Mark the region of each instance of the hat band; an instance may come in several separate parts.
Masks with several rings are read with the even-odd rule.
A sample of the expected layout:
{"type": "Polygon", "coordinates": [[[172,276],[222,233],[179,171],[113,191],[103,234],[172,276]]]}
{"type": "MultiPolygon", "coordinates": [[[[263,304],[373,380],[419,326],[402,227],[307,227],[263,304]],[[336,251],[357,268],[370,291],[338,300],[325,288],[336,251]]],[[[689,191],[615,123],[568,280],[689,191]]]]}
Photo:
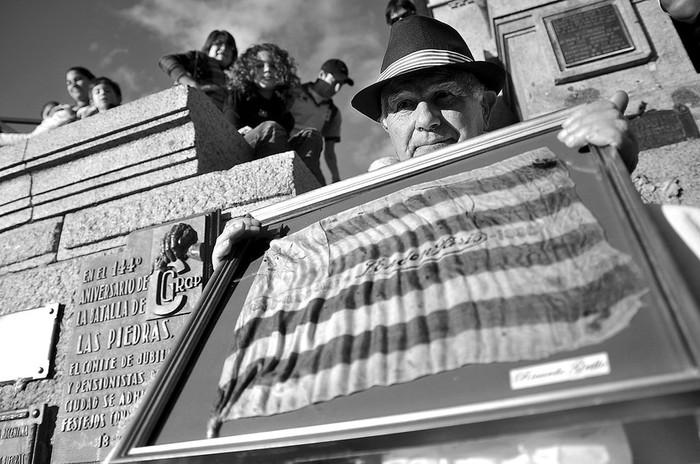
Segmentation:
{"type": "Polygon", "coordinates": [[[460,63],[469,63],[474,61],[472,57],[459,53],[451,51],[436,49],[428,49],[412,53],[396,61],[386,68],[380,75],[377,81],[378,82],[412,71],[425,68],[460,63]]]}

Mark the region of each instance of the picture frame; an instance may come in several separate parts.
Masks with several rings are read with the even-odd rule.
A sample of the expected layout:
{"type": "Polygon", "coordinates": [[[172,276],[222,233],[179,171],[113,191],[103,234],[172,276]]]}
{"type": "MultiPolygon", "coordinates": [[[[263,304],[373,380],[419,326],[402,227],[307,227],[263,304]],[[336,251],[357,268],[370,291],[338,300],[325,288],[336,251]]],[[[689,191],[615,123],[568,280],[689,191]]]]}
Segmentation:
{"type": "Polygon", "coordinates": [[[463,142],[432,153],[352,178],[252,212],[265,228],[264,238],[237,244],[231,258],[210,279],[185,330],[109,458],[109,463],[164,462],[170,463],[227,462],[355,462],[354,457],[364,456],[364,462],[383,462],[374,458],[383,450],[445,442],[451,440],[476,440],[526,431],[555,429],[639,417],[669,414],[700,407],[700,347],[694,334],[700,333],[700,314],[697,296],[690,288],[679,267],[695,263],[680,263],[671,253],[665,237],[644,208],[619,155],[614,150],[591,147],[582,151],[566,148],[555,137],[569,111],[563,110],[463,142]],[[341,213],[418,184],[489,166],[541,147],[550,150],[567,170],[582,201],[601,224],[612,247],[629,255],[640,269],[649,292],[629,325],[603,342],[555,354],[543,360],[470,365],[396,385],[377,387],[282,414],[225,422],[218,438],[206,438],[206,426],[224,360],[230,349],[231,335],[251,281],[271,234],[288,235],[335,214],[341,213]],[[530,379],[543,370],[598,362],[603,355],[606,372],[548,383],[521,386],[512,379],[525,371],[530,379]]]}

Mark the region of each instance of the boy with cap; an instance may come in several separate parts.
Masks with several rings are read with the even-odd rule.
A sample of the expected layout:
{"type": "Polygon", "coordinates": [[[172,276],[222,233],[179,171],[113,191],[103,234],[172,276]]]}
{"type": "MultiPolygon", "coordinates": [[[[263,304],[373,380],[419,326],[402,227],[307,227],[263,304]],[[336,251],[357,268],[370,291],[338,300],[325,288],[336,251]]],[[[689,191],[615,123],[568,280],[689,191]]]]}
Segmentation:
{"type": "MultiPolygon", "coordinates": [[[[348,76],[348,69],[345,63],[338,59],[329,59],[323,64],[315,82],[309,82],[302,84],[295,96],[294,101],[290,110],[295,120],[295,125],[291,135],[295,135],[304,131],[318,131],[324,140],[324,158],[331,174],[331,182],[336,182],[340,180],[335,151],[335,144],[340,141],[341,115],[332,98],[344,84],[354,85],[354,81],[348,76]]],[[[321,184],[326,185],[320,167],[320,152],[309,159],[304,160],[321,184]]]]}

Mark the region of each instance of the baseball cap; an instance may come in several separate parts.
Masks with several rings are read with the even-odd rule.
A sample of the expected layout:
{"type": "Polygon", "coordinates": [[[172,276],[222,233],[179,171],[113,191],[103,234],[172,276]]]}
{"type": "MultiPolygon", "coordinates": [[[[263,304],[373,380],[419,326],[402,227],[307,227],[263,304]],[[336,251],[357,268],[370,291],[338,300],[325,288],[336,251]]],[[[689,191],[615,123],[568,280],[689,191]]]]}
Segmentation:
{"type": "Polygon", "coordinates": [[[321,68],[322,70],[331,74],[335,77],[337,81],[350,85],[354,85],[354,81],[348,76],[348,67],[342,60],[338,59],[329,59],[323,64],[321,68]]]}

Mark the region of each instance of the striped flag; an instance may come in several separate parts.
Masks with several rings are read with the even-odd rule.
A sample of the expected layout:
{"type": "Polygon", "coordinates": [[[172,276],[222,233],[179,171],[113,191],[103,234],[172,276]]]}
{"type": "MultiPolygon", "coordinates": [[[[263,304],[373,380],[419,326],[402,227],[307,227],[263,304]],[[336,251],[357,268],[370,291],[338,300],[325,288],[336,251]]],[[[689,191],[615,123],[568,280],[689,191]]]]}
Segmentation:
{"type": "Polygon", "coordinates": [[[641,297],[646,291],[640,272],[630,257],[609,246],[601,226],[579,199],[566,170],[548,149],[539,149],[486,167],[412,187],[325,219],[287,237],[271,242],[234,329],[232,352],[226,360],[219,385],[219,396],[210,425],[214,431],[225,420],[282,413],[370,388],[401,383],[475,363],[492,363],[542,359],[556,353],[599,343],[625,327],[641,305],[641,297]]]}

